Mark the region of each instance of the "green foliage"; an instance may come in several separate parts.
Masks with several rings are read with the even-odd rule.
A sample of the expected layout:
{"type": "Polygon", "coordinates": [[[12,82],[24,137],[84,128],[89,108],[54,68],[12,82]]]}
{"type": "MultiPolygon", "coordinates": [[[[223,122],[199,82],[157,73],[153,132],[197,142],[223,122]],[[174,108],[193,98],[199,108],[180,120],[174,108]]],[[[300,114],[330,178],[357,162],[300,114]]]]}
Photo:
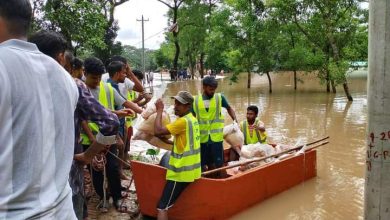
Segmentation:
{"type": "Polygon", "coordinates": [[[68,42],[74,44],[76,48],[92,48],[94,47],[103,48],[107,47],[104,43],[103,38],[107,24],[105,17],[101,13],[101,8],[92,1],[75,0],[67,0],[63,1],[57,0],[48,0],[45,6],[45,18],[50,21],[52,29],[59,30],[66,38],[68,42]]]}

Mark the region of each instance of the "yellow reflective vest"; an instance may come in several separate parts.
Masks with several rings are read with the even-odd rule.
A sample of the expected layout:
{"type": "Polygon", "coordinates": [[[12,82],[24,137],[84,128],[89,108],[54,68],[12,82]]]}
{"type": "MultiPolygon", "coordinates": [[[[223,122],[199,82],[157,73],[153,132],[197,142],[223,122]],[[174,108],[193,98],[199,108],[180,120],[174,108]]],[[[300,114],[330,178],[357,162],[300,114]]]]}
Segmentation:
{"type": "MultiPolygon", "coordinates": [[[[262,143],[266,143],[267,135],[267,133],[265,132],[261,132],[257,130],[254,130],[253,134],[252,132],[252,137],[250,134],[249,125],[247,121],[247,120],[240,122],[241,130],[242,132],[243,130],[244,138],[244,143],[245,145],[258,143],[258,142],[262,143]]],[[[258,119],[256,119],[254,123],[258,123],[258,119]]]]}
{"type": "Polygon", "coordinates": [[[178,153],[176,145],[176,138],[174,141],[174,145],[169,160],[169,164],[167,168],[166,179],[179,182],[192,182],[197,179],[201,177],[201,170],[200,147],[200,136],[199,125],[197,119],[190,113],[182,117],[186,120],[186,144],[183,153],[178,153]]]}
{"type": "Polygon", "coordinates": [[[195,113],[199,123],[200,129],[200,143],[204,143],[208,142],[210,135],[212,142],[223,142],[223,137],[224,117],[222,113],[222,96],[220,93],[216,93],[209,101],[210,101],[208,110],[206,110],[203,99],[201,94],[197,96],[195,96],[194,100],[193,109],[195,113]]]}
{"type": "MultiPolygon", "coordinates": [[[[133,121],[137,116],[135,115],[131,117],[125,117],[125,123],[126,127],[130,127],[133,126],[133,122],[135,121],[133,121]]],[[[129,92],[128,90],[127,95],[127,100],[132,101],[136,99],[136,92],[134,91],[129,92]]]]}
{"type": "MultiPolygon", "coordinates": [[[[99,87],[100,88],[98,100],[100,104],[107,108],[111,110],[114,110],[114,93],[113,88],[110,83],[105,83],[101,81],[99,87]]],[[[99,128],[98,125],[92,122],[89,122],[88,125],[94,135],[95,135],[99,132],[99,128]]],[[[81,136],[83,145],[90,145],[91,143],[90,139],[88,137],[85,133],[82,133],[81,136]]]]}

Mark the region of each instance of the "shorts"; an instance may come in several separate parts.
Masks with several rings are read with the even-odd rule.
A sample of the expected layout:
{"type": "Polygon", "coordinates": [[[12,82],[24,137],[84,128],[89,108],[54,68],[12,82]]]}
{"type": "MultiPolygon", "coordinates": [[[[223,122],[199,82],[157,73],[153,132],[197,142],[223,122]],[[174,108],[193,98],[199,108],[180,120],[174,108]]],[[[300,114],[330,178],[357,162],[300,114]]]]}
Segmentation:
{"type": "Polygon", "coordinates": [[[223,166],[224,160],[223,142],[212,142],[210,141],[206,143],[201,143],[201,160],[202,172],[205,167],[205,166],[218,168],[223,166]]]}
{"type": "Polygon", "coordinates": [[[185,189],[191,182],[179,182],[168,180],[167,181],[164,188],[163,193],[157,206],[158,211],[159,210],[167,210],[172,207],[178,198],[185,189]]]}

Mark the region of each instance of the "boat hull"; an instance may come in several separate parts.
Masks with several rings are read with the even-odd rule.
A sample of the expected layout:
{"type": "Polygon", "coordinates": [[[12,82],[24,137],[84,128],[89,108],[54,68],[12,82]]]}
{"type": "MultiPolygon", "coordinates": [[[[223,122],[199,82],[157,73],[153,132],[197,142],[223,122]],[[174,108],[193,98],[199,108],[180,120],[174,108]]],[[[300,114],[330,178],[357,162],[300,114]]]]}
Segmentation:
{"type": "MultiPolygon", "coordinates": [[[[168,211],[169,219],[203,220],[212,219],[226,219],[246,209],[251,206],[316,176],[316,151],[312,150],[302,155],[291,157],[275,163],[252,169],[225,179],[212,179],[203,177],[190,185],[187,188],[178,199],[173,207],[168,211]]],[[[137,161],[132,161],[132,168],[140,210],[143,215],[155,217],[157,214],[156,206],[161,196],[165,183],[165,179],[166,169],[158,166],[137,161]]]]}

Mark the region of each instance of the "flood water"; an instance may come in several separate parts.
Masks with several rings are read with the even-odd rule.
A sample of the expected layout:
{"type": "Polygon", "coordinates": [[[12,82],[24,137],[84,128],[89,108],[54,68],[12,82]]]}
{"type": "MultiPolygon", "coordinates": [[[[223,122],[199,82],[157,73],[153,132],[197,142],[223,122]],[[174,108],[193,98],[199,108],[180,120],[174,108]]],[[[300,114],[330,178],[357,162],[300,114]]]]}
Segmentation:
{"type": "MultiPolygon", "coordinates": [[[[272,74],[273,86],[273,93],[269,94],[267,76],[252,75],[252,89],[246,89],[247,74],[242,76],[238,84],[231,84],[227,78],[221,80],[217,92],[222,92],[226,97],[230,105],[235,109],[238,120],[245,120],[246,108],[249,104],[259,106],[259,117],[265,123],[268,133],[270,142],[294,144],[298,139],[308,142],[330,135],[330,143],[317,149],[317,177],[266,200],[236,215],[232,219],[275,219],[363,219],[363,207],[365,160],[365,137],[367,118],[367,107],[366,78],[359,77],[349,78],[349,88],[354,99],[353,103],[348,103],[341,85],[336,94],[326,93],[325,88],[314,76],[306,75],[300,75],[305,83],[299,83],[297,91],[294,91],[293,80],[293,75],[289,73],[272,74]]],[[[165,103],[172,103],[169,97],[176,94],[178,90],[189,90],[193,95],[201,91],[201,82],[195,80],[169,84],[163,98],[165,103]]],[[[232,123],[228,115],[225,123],[232,123]]]]}

